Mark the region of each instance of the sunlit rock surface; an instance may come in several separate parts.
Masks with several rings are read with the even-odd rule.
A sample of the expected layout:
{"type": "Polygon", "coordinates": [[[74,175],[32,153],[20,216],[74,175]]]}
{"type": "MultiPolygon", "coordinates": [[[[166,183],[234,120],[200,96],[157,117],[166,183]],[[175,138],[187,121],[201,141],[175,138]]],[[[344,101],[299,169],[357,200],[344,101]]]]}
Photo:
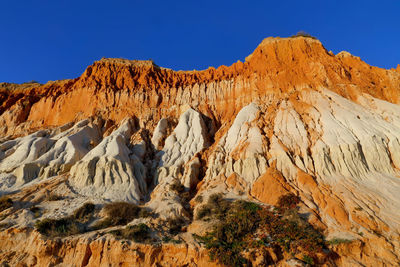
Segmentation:
{"type": "MultiPolygon", "coordinates": [[[[115,264],[204,266],[209,264],[204,250],[190,235],[205,226],[194,219],[201,204],[196,199],[201,196],[204,203],[213,193],[222,193],[228,199],[244,199],[275,206],[280,196],[291,192],[301,197],[299,211],[315,226],[322,230],[327,239],[340,238],[353,241],[335,247],[337,266],[395,266],[400,264],[400,105],[400,71],[375,68],[344,51],[336,55],[326,50],[317,39],[299,38],[266,38],[245,61],[202,71],[175,71],[159,67],[149,61],[134,61],[118,59],[103,59],[94,63],[78,79],[23,86],[6,84],[0,88],[0,194],[7,194],[19,203],[13,208],[0,212],[0,224],[12,225],[0,232],[0,257],[10,265],[18,263],[46,265],[59,264],[67,266],[80,262],[85,266],[115,264]],[[128,253],[123,245],[110,236],[100,237],[94,232],[63,239],[58,245],[43,240],[36,231],[27,230],[37,219],[66,217],[87,200],[100,206],[113,201],[128,201],[151,209],[159,223],[172,218],[185,220],[188,231],[181,235],[182,244],[163,244],[160,249],[150,245],[131,244],[133,254],[128,253]],[[58,201],[47,201],[45,195],[56,192],[65,198],[58,201]],[[39,205],[45,212],[38,217],[27,208],[33,205],[39,205]],[[44,252],[50,249],[61,259],[57,263],[44,252]],[[30,246],[23,246],[20,240],[29,240],[30,246]]],[[[288,266],[292,259],[281,259],[276,266],[288,266]]]]}

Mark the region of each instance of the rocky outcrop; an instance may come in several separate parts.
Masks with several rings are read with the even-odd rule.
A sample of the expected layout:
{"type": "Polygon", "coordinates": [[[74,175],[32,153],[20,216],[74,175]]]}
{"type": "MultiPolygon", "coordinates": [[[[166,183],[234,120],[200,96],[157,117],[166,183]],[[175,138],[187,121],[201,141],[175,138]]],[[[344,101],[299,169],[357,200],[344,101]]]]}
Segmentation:
{"type": "Polygon", "coordinates": [[[204,183],[200,189],[207,195],[214,193],[224,192],[233,190],[237,195],[242,195],[248,191],[250,186],[259,176],[265,172],[268,165],[265,155],[266,149],[264,145],[266,140],[257,124],[257,120],[260,116],[260,109],[256,104],[253,103],[243,108],[238,114],[226,134],[222,137],[209,157],[208,162],[208,166],[203,183],[204,183]]]}
{"type": "MultiPolygon", "coordinates": [[[[103,59],[94,63],[77,79],[18,88],[0,87],[0,134],[0,193],[12,193],[13,198],[31,199],[47,211],[45,217],[59,217],[73,213],[67,206],[90,200],[101,206],[106,202],[123,200],[141,204],[154,212],[160,224],[172,218],[184,219],[189,236],[197,228],[211,227],[193,219],[201,205],[198,199],[205,201],[214,193],[221,193],[228,199],[244,199],[275,206],[280,196],[292,192],[301,198],[300,212],[315,226],[323,230],[327,239],[340,238],[349,241],[334,248],[337,265],[369,265],[386,266],[400,263],[400,216],[398,212],[400,205],[400,111],[399,102],[400,74],[397,70],[385,70],[370,66],[345,51],[335,55],[325,49],[319,41],[311,38],[266,38],[245,61],[202,71],[174,71],[160,67],[149,61],[133,61],[117,59],[103,59]],[[66,195],[62,209],[42,199],[46,183],[52,184],[51,189],[66,195]]],[[[110,236],[106,238],[81,236],[59,241],[44,241],[34,232],[9,229],[0,233],[4,241],[0,247],[0,253],[11,263],[17,262],[13,253],[20,253],[17,247],[22,236],[30,240],[38,250],[23,250],[23,261],[49,264],[55,259],[62,265],[77,259],[84,265],[108,264],[183,265],[205,265],[204,254],[195,241],[184,239],[183,245],[163,244],[159,246],[132,244],[124,246],[110,236]],[[59,258],[50,258],[44,251],[49,250],[59,258]],[[130,261],[122,261],[123,255],[129,255],[130,261]],[[171,258],[174,253],[182,256],[171,258]]],[[[35,219],[21,199],[20,210],[4,210],[9,222],[18,221],[18,228],[31,226],[35,219]]],[[[276,264],[289,264],[291,259],[281,258],[276,264]]]]}
{"type": "Polygon", "coordinates": [[[8,112],[1,112],[0,117],[8,126],[2,129],[2,135],[19,134],[37,128],[61,125],[76,120],[80,120],[97,114],[117,122],[134,115],[142,120],[156,122],[164,117],[175,116],[181,113],[180,106],[188,104],[207,116],[222,124],[230,120],[243,107],[253,102],[267,102],[271,94],[283,99],[293,92],[308,88],[316,89],[324,87],[354,101],[363,93],[394,103],[398,103],[400,72],[372,67],[353,56],[334,55],[328,52],[319,41],[310,38],[298,37],[296,38],[266,38],[244,62],[238,62],[229,67],[223,66],[202,71],[174,71],[158,67],[151,62],[105,59],[96,62],[87,68],[80,78],[50,83],[45,85],[24,89],[22,98],[18,98],[21,92],[7,92],[3,104],[8,112]],[[22,119],[17,119],[17,114],[25,114],[22,119]],[[24,112],[20,111],[22,103],[26,107],[24,112]],[[14,103],[13,99],[21,99],[14,103]]]}
{"type": "Polygon", "coordinates": [[[77,238],[71,238],[62,242],[55,240],[46,240],[41,237],[39,233],[13,229],[0,232],[0,239],[2,246],[0,253],[0,264],[6,263],[12,266],[22,266],[24,263],[28,266],[93,266],[160,266],[221,266],[210,261],[206,250],[193,244],[184,244],[178,245],[170,243],[157,246],[145,244],[139,244],[123,242],[116,240],[109,235],[94,235],[77,238]],[[15,255],[17,252],[19,256],[16,259],[15,255]]]}
{"type": "MultiPolygon", "coordinates": [[[[46,178],[67,172],[79,160],[94,146],[100,141],[100,128],[90,120],[84,120],[74,124],[68,124],[52,130],[41,130],[30,135],[1,143],[0,161],[0,172],[7,177],[7,181],[13,181],[14,190],[15,189],[37,178],[46,178]]],[[[2,189],[11,189],[9,183],[8,188],[2,189]]]]}
{"type": "MultiPolygon", "coordinates": [[[[164,148],[156,154],[156,158],[154,162],[155,166],[154,184],[156,185],[151,195],[151,200],[148,206],[158,213],[164,218],[186,216],[188,215],[183,206],[181,198],[176,191],[171,188],[176,183],[185,185],[187,190],[196,186],[198,182],[199,171],[201,164],[196,154],[202,151],[209,145],[208,138],[207,128],[200,113],[189,107],[180,117],[177,125],[171,135],[166,138],[164,148]]],[[[159,133],[156,128],[155,134],[153,140],[159,133]]],[[[161,120],[158,125],[162,124],[161,120]]]]}
{"type": "Polygon", "coordinates": [[[147,190],[146,185],[146,169],[141,160],[140,149],[137,151],[129,148],[130,138],[134,131],[133,121],[128,119],[116,130],[110,135],[104,138],[103,141],[88,153],[78,162],[71,168],[71,177],[70,181],[76,190],[88,196],[101,196],[107,199],[114,200],[124,200],[133,201],[137,203],[142,199],[147,190]]]}

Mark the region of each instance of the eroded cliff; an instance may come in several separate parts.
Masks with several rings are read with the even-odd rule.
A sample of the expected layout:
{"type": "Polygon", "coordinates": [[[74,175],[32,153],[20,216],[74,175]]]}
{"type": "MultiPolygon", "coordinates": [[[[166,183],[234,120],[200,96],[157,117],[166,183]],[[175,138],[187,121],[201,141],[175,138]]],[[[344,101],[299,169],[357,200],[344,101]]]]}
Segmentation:
{"type": "MultiPolygon", "coordinates": [[[[304,37],[265,39],[245,61],[201,71],[175,71],[159,67],[152,62],[115,59],[103,59],[94,63],[77,79],[13,88],[4,86],[0,88],[0,191],[13,199],[14,206],[1,212],[4,229],[1,233],[0,255],[9,263],[44,264],[95,266],[101,264],[137,264],[171,266],[181,265],[204,266],[209,265],[206,250],[190,235],[207,232],[213,225],[196,218],[209,196],[222,193],[229,200],[248,200],[264,205],[277,205],[281,196],[291,193],[300,197],[299,212],[310,223],[321,230],[326,240],[347,240],[329,248],[337,257],[315,263],[330,266],[376,265],[387,266],[400,264],[400,181],[399,177],[400,159],[400,72],[373,67],[346,52],[335,55],[327,51],[318,40],[304,37]],[[47,240],[31,228],[37,220],[67,216],[87,200],[101,207],[111,201],[128,201],[150,209],[158,218],[133,220],[130,225],[145,223],[154,229],[153,244],[124,244],[103,231],[94,231],[57,241],[47,240]],[[170,219],[179,219],[184,233],[178,233],[179,245],[166,242],[160,235],[163,231],[156,228],[170,219]],[[44,196],[50,191],[63,196],[60,200],[50,201],[44,196]],[[33,244],[28,248],[20,248],[23,237],[33,244]],[[39,215],[31,211],[33,205],[41,210],[39,215]],[[16,258],[17,253],[23,253],[23,258],[16,258]],[[121,261],[120,256],[131,259],[121,261]]],[[[263,260],[253,259],[252,264],[304,264],[301,260],[288,254],[269,251],[263,260]]],[[[93,220],[101,220],[101,212],[93,220]]]]}

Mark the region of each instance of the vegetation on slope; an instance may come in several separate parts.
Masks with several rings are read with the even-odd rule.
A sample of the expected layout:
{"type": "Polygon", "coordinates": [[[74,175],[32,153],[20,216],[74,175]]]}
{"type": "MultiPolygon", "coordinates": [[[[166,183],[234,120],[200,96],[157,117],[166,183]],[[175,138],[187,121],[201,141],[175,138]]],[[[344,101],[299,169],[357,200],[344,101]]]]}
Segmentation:
{"type": "MultiPolygon", "coordinates": [[[[154,215],[149,210],[139,207],[134,204],[126,202],[118,202],[106,204],[103,208],[104,213],[107,214],[105,218],[97,222],[94,226],[90,226],[90,223],[93,222],[95,209],[95,204],[88,202],[73,212],[72,216],[56,219],[51,219],[49,218],[37,221],[35,225],[36,229],[42,234],[48,237],[62,237],[110,227],[121,225],[125,225],[136,218],[147,217],[154,215]]],[[[135,240],[134,236],[139,232],[145,233],[143,226],[139,229],[128,227],[115,234],[120,237],[125,237],[135,240]]]]}
{"type": "Polygon", "coordinates": [[[294,35],[290,36],[290,38],[301,37],[311,38],[317,40],[319,40],[314,36],[313,36],[310,34],[304,31],[300,31],[298,32],[294,35]]]}
{"type": "Polygon", "coordinates": [[[120,225],[125,225],[134,219],[142,217],[148,217],[152,216],[152,213],[146,209],[138,206],[134,204],[126,202],[115,202],[104,205],[103,209],[106,215],[104,219],[98,222],[94,227],[96,229],[106,228],[108,227],[120,225]]]}
{"type": "Polygon", "coordinates": [[[81,233],[88,231],[88,223],[90,220],[95,209],[95,205],[89,202],[74,211],[73,215],[66,217],[58,219],[51,219],[49,218],[37,221],[35,225],[36,229],[42,234],[48,237],[59,237],[68,236],[81,233]]]}
{"type": "Polygon", "coordinates": [[[145,242],[149,240],[150,240],[150,229],[146,224],[142,223],[141,224],[128,226],[122,229],[115,230],[111,232],[115,237],[125,239],[132,240],[136,242],[145,242]]]}
{"type": "Polygon", "coordinates": [[[210,258],[228,266],[241,266],[249,264],[249,260],[245,253],[257,250],[262,250],[265,248],[274,248],[300,258],[306,263],[313,264],[319,261],[320,259],[328,256],[326,244],[322,234],[299,216],[296,206],[300,199],[294,195],[290,194],[282,197],[279,201],[279,205],[276,210],[271,210],[266,207],[250,202],[239,200],[233,202],[223,199],[221,195],[215,195],[211,196],[207,204],[203,205],[197,214],[197,218],[204,219],[209,219],[211,216],[217,219],[212,231],[203,236],[194,235],[196,239],[205,245],[209,252],[210,258]]]}

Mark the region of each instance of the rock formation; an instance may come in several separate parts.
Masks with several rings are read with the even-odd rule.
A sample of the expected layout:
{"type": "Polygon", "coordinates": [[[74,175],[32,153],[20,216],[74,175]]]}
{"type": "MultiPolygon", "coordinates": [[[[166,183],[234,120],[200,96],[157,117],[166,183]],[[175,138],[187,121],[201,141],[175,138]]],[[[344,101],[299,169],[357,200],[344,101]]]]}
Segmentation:
{"type": "MultiPolygon", "coordinates": [[[[16,85],[4,84],[0,85],[0,194],[7,194],[21,205],[0,212],[0,224],[7,224],[7,230],[0,232],[0,259],[12,265],[19,260],[27,265],[48,264],[95,266],[102,264],[137,264],[171,266],[182,265],[207,266],[206,251],[190,235],[208,227],[195,219],[201,205],[195,200],[201,197],[205,202],[213,193],[221,193],[229,199],[242,199],[275,206],[280,196],[291,192],[301,198],[300,210],[310,223],[322,230],[326,239],[345,239],[350,241],[331,249],[338,254],[334,264],[342,266],[394,266],[400,264],[400,108],[400,71],[375,68],[345,51],[336,55],[327,51],[318,40],[304,37],[290,38],[267,38],[242,62],[201,71],[175,71],[157,66],[153,62],[116,59],[102,59],[89,66],[79,78],[43,84],[16,85]],[[162,244],[160,248],[149,244],[129,244],[131,251],[108,234],[103,239],[97,231],[55,241],[43,239],[32,226],[35,219],[25,201],[31,201],[45,211],[43,218],[58,218],[72,213],[79,203],[89,200],[100,206],[113,201],[128,201],[150,209],[159,219],[149,221],[154,225],[172,219],[182,219],[188,231],[180,236],[183,244],[162,244]],[[45,190],[58,192],[66,198],[53,204],[43,199],[45,190]],[[31,249],[23,248],[20,241],[22,237],[32,243],[31,249]],[[58,257],[52,259],[49,253],[58,257]]],[[[279,266],[289,266],[294,259],[280,258],[274,262],[279,266]]]]}
{"type": "MultiPolygon", "coordinates": [[[[208,146],[207,128],[200,113],[189,107],[180,117],[177,125],[171,135],[166,138],[164,147],[156,154],[156,158],[154,164],[156,165],[154,179],[155,188],[152,193],[149,205],[151,208],[165,218],[172,217],[184,216],[185,212],[179,197],[175,191],[170,189],[174,183],[181,183],[188,189],[193,188],[199,182],[198,179],[200,165],[199,160],[195,155],[200,152],[208,146]]],[[[153,141],[158,134],[156,130],[153,141]]],[[[162,123],[161,119],[158,126],[162,123]]]]}
{"type": "Polygon", "coordinates": [[[76,190],[81,192],[86,195],[99,195],[105,198],[113,200],[125,200],[139,202],[143,197],[146,192],[146,169],[142,163],[140,157],[140,150],[129,149],[129,142],[134,130],[133,121],[128,119],[116,130],[110,135],[106,137],[94,148],[72,167],[70,181],[76,190]]]}

